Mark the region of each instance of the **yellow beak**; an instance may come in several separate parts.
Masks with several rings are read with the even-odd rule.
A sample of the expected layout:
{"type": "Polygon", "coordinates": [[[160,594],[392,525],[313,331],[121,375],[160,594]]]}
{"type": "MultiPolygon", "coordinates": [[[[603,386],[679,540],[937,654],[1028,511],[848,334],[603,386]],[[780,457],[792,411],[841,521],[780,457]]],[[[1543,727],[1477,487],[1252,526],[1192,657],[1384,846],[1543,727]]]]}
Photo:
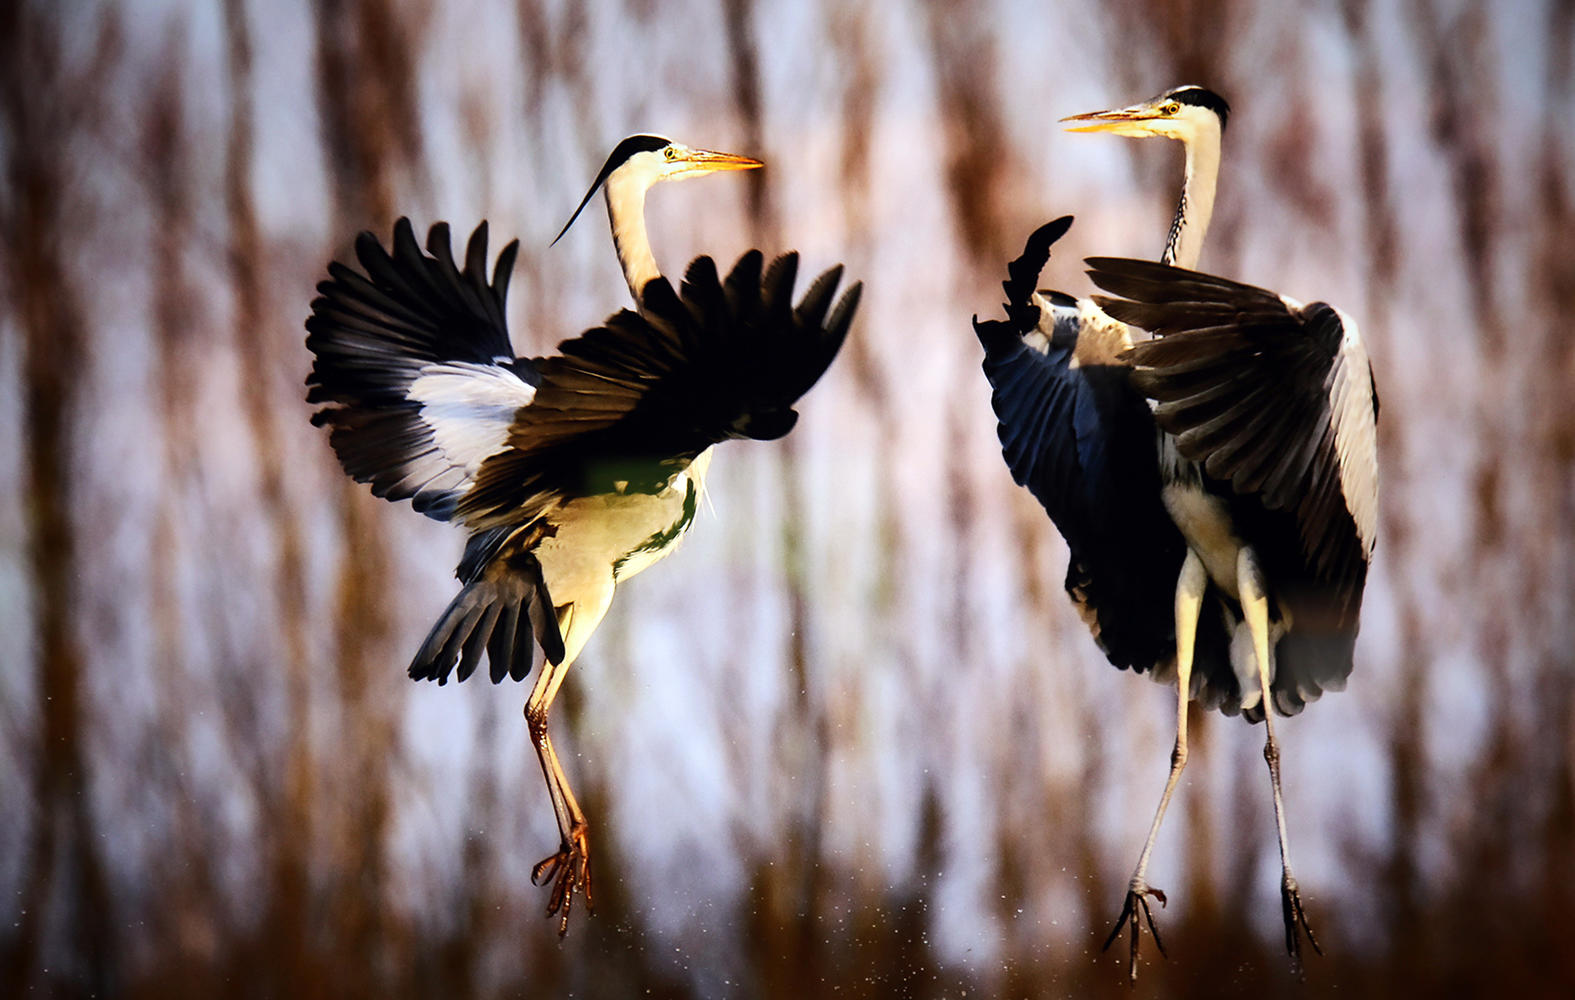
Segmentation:
{"type": "Polygon", "coordinates": [[[1072,132],[1112,132],[1120,134],[1134,134],[1133,126],[1161,117],[1148,103],[1116,109],[1073,115],[1061,119],[1060,123],[1079,123],[1067,126],[1066,130],[1072,132]]]}
{"type": "Polygon", "coordinates": [[[735,171],[756,169],[765,166],[762,160],[736,154],[702,149],[691,149],[678,159],[684,166],[683,174],[700,174],[724,171],[735,171]]]}

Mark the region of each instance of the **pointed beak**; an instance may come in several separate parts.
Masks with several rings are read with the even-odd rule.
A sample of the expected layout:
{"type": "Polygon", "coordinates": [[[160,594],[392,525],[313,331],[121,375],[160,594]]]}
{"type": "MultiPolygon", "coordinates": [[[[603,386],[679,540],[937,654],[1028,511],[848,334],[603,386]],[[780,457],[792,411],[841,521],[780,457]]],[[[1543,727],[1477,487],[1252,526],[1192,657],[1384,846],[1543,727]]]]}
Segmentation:
{"type": "Polygon", "coordinates": [[[678,161],[683,164],[682,174],[687,177],[716,172],[750,170],[763,167],[764,163],[758,159],[731,153],[700,149],[691,149],[678,161]]]}
{"type": "Polygon", "coordinates": [[[1060,123],[1075,123],[1065,126],[1068,132],[1111,132],[1119,134],[1136,135],[1147,134],[1140,131],[1142,124],[1159,117],[1148,103],[1116,109],[1073,115],[1061,119],[1060,123]]]}

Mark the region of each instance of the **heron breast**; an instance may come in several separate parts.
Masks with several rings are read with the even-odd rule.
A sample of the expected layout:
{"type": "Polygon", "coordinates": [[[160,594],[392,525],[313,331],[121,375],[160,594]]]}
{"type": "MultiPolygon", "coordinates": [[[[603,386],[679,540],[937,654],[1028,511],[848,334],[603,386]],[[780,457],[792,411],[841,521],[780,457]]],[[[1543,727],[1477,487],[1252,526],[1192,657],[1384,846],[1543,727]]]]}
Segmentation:
{"type": "Polygon", "coordinates": [[[1233,520],[1224,501],[1203,489],[1200,483],[1174,482],[1164,486],[1163,500],[1168,512],[1190,548],[1198,554],[1213,582],[1232,597],[1239,599],[1237,583],[1237,556],[1245,542],[1236,534],[1233,520]]]}
{"type": "Polygon", "coordinates": [[[683,471],[664,489],[655,493],[610,493],[573,499],[549,515],[555,532],[536,549],[550,593],[559,604],[573,600],[570,595],[582,589],[604,585],[606,581],[627,579],[672,552],[692,521],[699,493],[692,476],[683,471]]]}

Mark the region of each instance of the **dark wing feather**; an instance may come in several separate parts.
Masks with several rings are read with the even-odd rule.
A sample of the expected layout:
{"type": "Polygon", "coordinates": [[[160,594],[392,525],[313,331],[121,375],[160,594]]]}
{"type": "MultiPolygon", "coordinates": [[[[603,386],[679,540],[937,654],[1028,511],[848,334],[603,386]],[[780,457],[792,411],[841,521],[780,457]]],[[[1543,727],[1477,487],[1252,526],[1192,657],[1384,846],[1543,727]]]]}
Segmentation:
{"type": "MultiPolygon", "coordinates": [[[[1143,397],[1129,384],[1130,372],[1124,365],[1072,364],[1083,331],[1075,302],[1059,295],[1051,300],[1063,303],[1045,317],[1033,300],[1034,286],[1054,241],[1067,230],[1069,216],[1042,227],[1029,238],[1023,255],[1008,266],[1005,321],[974,321],[975,332],[985,350],[984,371],[990,382],[1004,459],[1015,481],[1032,491],[1068,543],[1070,554],[1065,587],[1109,660],[1118,667],[1174,676],[1175,642],[1173,596],[1185,552],[1184,541],[1162,505],[1157,452],[1158,433],[1143,397]]],[[[1239,690],[1229,665],[1226,634],[1218,616],[1207,615],[1199,623],[1193,696],[1211,706],[1239,705],[1239,690]]]]}
{"type": "Polygon", "coordinates": [[[428,679],[446,683],[452,673],[460,682],[466,680],[477,667],[483,649],[487,650],[492,681],[499,684],[503,679],[524,680],[533,665],[532,637],[550,662],[561,662],[565,651],[553,603],[533,549],[550,530],[539,522],[522,527],[493,529],[472,535],[457,573],[464,586],[428,634],[407,671],[413,679],[428,679]]]}
{"type": "MultiPolygon", "coordinates": [[[[1371,553],[1371,510],[1376,504],[1376,473],[1372,456],[1375,414],[1367,357],[1333,308],[1322,302],[1294,308],[1271,291],[1146,261],[1090,258],[1090,274],[1097,284],[1129,299],[1095,299],[1111,316],[1152,331],[1157,338],[1134,346],[1128,356],[1134,367],[1133,385],[1157,401],[1155,421],[1176,439],[1181,454],[1202,464],[1210,477],[1231,483],[1237,493],[1257,496],[1267,508],[1296,513],[1305,556],[1320,579],[1336,583],[1371,553]],[[1351,385],[1368,388],[1364,399],[1353,396],[1351,385]]],[[[1348,579],[1341,586],[1348,592],[1355,582],[1348,579]]]]}
{"type": "Polygon", "coordinates": [[[791,297],[798,264],[797,254],[785,254],[763,270],[760,252],[749,251],[723,280],[708,256],[691,262],[679,292],[665,279],[652,280],[643,291],[643,313],[619,311],[598,327],[560,345],[561,354],[536,361],[541,380],[533,403],[519,413],[509,434],[509,447],[484,464],[474,489],[461,500],[460,516],[479,527],[524,519],[563,495],[657,489],[704,449],[729,438],[775,439],[788,432],[797,419],[793,404],[823,375],[848,333],[862,288],[857,282],[845,291],[822,322],[841,276],[840,266],[818,277],[796,310],[791,297]]]}
{"type": "Polygon", "coordinates": [[[1102,288],[1127,298],[1095,300],[1112,316],[1154,332],[1156,339],[1135,345],[1126,356],[1134,367],[1133,384],[1156,401],[1155,418],[1184,456],[1197,462],[1229,499],[1237,529],[1261,555],[1277,605],[1292,626],[1275,650],[1278,666],[1272,693],[1278,710],[1291,715],[1326,689],[1341,689],[1350,671],[1361,598],[1377,525],[1376,400],[1370,365],[1356,330],[1328,304],[1295,305],[1264,289],[1146,261],[1092,257],[1090,275],[1102,288]]]}
{"type": "MultiPolygon", "coordinates": [[[[423,252],[407,219],[397,221],[390,254],[370,232],[357,237],[356,254],[364,274],[335,261],[306,322],[314,366],[308,378],[309,401],[326,404],[312,420],[331,429],[330,441],[348,474],[391,500],[410,498],[415,508],[437,519],[448,520],[482,462],[476,441],[494,438],[500,449],[517,409],[529,403],[538,377],[530,363],[514,358],[505,322],[506,294],[519,243],[511,242],[499,255],[488,281],[486,222],[480,224],[468,240],[463,269],[454,262],[447,224],[432,226],[423,252]]],[[[484,649],[488,652],[494,681],[525,678],[533,663],[532,638],[557,663],[565,651],[540,565],[530,550],[545,529],[529,524],[473,534],[457,573],[465,586],[436,623],[410,666],[411,677],[446,681],[452,674],[463,680],[475,670],[484,649]]]]}
{"type": "Polygon", "coordinates": [[[336,261],[329,265],[329,279],[320,283],[306,327],[315,363],[307,379],[309,402],[326,404],[312,416],[314,424],[330,428],[330,442],[347,473],[389,500],[410,499],[419,512],[446,521],[479,465],[479,456],[445,449],[444,441],[473,440],[475,435],[444,436],[441,422],[477,421],[506,428],[515,404],[527,403],[536,377],[528,363],[514,359],[504,318],[506,289],[518,245],[512,242],[500,253],[490,284],[486,268],[487,223],[481,223],[470,237],[463,271],[454,264],[447,223],[433,225],[423,254],[407,218],[396,223],[391,254],[369,232],[360,233],[354,246],[364,274],[336,261]],[[485,405],[450,407],[441,413],[426,410],[415,383],[435,369],[443,369],[451,380],[471,380],[484,389],[485,405]]]}

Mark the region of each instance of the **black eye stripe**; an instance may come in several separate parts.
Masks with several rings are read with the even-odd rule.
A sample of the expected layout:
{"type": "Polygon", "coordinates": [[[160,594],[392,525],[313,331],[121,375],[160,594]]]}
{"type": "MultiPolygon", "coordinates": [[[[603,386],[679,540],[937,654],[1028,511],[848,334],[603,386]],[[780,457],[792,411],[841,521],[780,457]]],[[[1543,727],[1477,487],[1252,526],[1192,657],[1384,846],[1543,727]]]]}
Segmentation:
{"type": "Polygon", "coordinates": [[[1220,119],[1222,129],[1227,123],[1230,111],[1229,104],[1219,94],[1197,85],[1178,88],[1163,96],[1167,97],[1173,102],[1205,108],[1214,112],[1220,119]]]}
{"type": "Polygon", "coordinates": [[[609,167],[616,167],[639,152],[660,150],[670,144],[670,140],[661,136],[646,134],[629,136],[616,146],[607,161],[609,167]]]}

